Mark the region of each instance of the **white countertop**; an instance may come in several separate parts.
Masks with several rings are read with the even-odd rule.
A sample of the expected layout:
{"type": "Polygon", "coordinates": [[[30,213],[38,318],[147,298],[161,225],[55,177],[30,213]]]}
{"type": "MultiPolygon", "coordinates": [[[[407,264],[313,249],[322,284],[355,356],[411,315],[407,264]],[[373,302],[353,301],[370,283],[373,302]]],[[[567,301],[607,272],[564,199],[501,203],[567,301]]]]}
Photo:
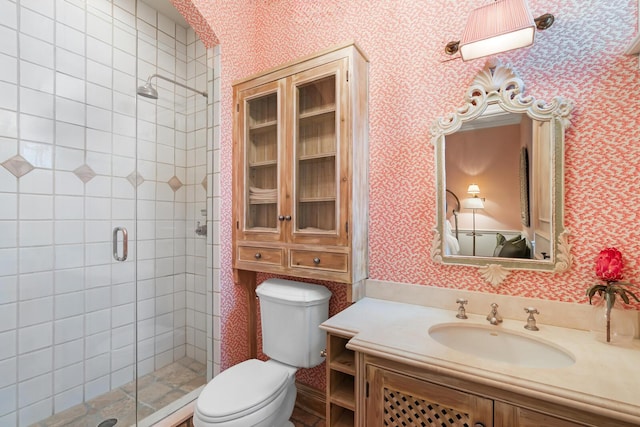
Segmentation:
{"type": "Polygon", "coordinates": [[[529,368],[480,358],[448,348],[433,339],[429,334],[429,327],[443,323],[455,323],[489,325],[485,315],[469,314],[466,320],[457,319],[455,311],[371,298],[365,298],[321,324],[321,328],[327,331],[352,337],[347,346],[352,350],[419,367],[436,368],[441,372],[477,383],[495,386],[521,394],[627,421],[640,424],[640,340],[635,339],[623,346],[606,344],[595,340],[590,332],[548,325],[538,322],[539,331],[534,332],[523,329],[525,321],[506,319],[501,324],[494,327],[551,343],[568,351],[577,361],[571,366],[559,368],[529,368]]]}

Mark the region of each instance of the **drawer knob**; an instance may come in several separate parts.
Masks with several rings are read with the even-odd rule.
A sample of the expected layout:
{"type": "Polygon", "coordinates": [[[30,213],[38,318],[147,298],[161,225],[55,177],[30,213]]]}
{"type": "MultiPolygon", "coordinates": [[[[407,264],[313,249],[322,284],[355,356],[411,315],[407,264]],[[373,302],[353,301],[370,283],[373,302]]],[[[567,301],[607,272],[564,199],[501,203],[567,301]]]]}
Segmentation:
{"type": "Polygon", "coordinates": [[[253,256],[257,259],[260,259],[261,258],[261,254],[260,253],[257,253],[253,256]]]}
{"type": "Polygon", "coordinates": [[[320,258],[317,258],[317,257],[313,259],[314,264],[318,265],[319,263],[320,265],[320,258]]]}
{"type": "Polygon", "coordinates": [[[284,217],[286,221],[290,221],[292,219],[291,215],[288,215],[284,217]]]}
{"type": "Polygon", "coordinates": [[[474,426],[475,427],[484,427],[486,426],[482,423],[478,422],[479,423],[475,423],[474,426]]]}
{"type": "Polygon", "coordinates": [[[285,217],[283,215],[279,215],[278,218],[279,221],[284,221],[285,217]]]}
{"type": "Polygon", "coordinates": [[[328,357],[327,356],[327,352],[326,349],[324,349],[320,351],[320,356],[324,358],[328,357]]]}

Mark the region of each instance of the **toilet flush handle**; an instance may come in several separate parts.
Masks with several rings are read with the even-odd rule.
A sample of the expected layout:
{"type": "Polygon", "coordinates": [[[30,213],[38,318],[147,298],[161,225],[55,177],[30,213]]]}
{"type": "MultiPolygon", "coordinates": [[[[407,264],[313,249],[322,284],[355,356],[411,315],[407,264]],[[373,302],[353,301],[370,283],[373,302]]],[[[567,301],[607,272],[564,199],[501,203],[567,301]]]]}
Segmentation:
{"type": "Polygon", "coordinates": [[[328,357],[327,356],[327,354],[326,349],[324,349],[320,351],[320,356],[324,358],[328,357]]]}

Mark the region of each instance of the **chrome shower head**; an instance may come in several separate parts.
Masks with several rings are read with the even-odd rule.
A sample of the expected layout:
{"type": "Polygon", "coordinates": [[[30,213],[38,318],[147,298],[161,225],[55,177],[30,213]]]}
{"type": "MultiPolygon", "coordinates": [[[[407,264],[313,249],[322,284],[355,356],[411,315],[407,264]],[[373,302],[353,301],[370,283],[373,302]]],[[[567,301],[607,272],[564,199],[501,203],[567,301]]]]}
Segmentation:
{"type": "Polygon", "coordinates": [[[139,86],[137,89],[137,93],[138,95],[153,99],[158,99],[158,92],[153,86],[150,81],[146,81],[148,82],[143,86],[139,86]]]}
{"type": "Polygon", "coordinates": [[[137,89],[137,93],[138,95],[153,99],[158,99],[158,93],[151,83],[152,78],[159,78],[179,86],[195,92],[207,98],[209,96],[206,92],[198,90],[176,81],[158,74],[152,74],[148,79],[144,86],[139,86],[137,89]]]}

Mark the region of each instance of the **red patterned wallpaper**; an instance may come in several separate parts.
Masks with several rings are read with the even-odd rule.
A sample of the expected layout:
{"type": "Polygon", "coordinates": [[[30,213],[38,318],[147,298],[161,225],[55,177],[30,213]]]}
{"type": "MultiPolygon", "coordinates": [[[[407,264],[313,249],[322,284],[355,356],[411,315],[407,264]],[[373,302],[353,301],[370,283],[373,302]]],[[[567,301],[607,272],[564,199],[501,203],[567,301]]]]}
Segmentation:
{"type": "MultiPolygon", "coordinates": [[[[548,101],[557,93],[575,101],[572,125],[566,136],[566,225],[572,232],[574,263],[570,271],[562,274],[513,272],[497,291],[483,281],[473,268],[434,265],[429,254],[435,215],[434,153],[429,141],[429,127],[434,119],[462,104],[463,93],[485,61],[452,61],[442,52],[447,41],[459,39],[469,11],[489,0],[449,1],[335,0],[313,1],[279,0],[172,0],[184,14],[203,16],[210,28],[198,34],[209,45],[220,43],[222,68],[221,78],[222,217],[231,218],[232,82],[265,69],[354,39],[370,58],[370,277],[377,279],[584,303],[586,286],[594,282],[594,259],[601,248],[614,245],[624,253],[627,279],[640,283],[640,193],[637,189],[640,160],[640,103],[640,74],[637,57],[624,56],[624,51],[637,30],[637,0],[529,0],[534,17],[547,12],[555,14],[556,22],[548,31],[537,33],[535,46],[497,56],[504,63],[511,63],[527,85],[527,93],[548,101]]],[[[222,308],[224,319],[221,367],[225,368],[246,358],[244,300],[241,289],[231,282],[231,223],[222,224],[222,308]]],[[[335,312],[346,298],[337,284],[331,288],[340,304],[331,303],[335,312]]],[[[321,388],[324,379],[314,371],[305,380],[321,388]]]]}

